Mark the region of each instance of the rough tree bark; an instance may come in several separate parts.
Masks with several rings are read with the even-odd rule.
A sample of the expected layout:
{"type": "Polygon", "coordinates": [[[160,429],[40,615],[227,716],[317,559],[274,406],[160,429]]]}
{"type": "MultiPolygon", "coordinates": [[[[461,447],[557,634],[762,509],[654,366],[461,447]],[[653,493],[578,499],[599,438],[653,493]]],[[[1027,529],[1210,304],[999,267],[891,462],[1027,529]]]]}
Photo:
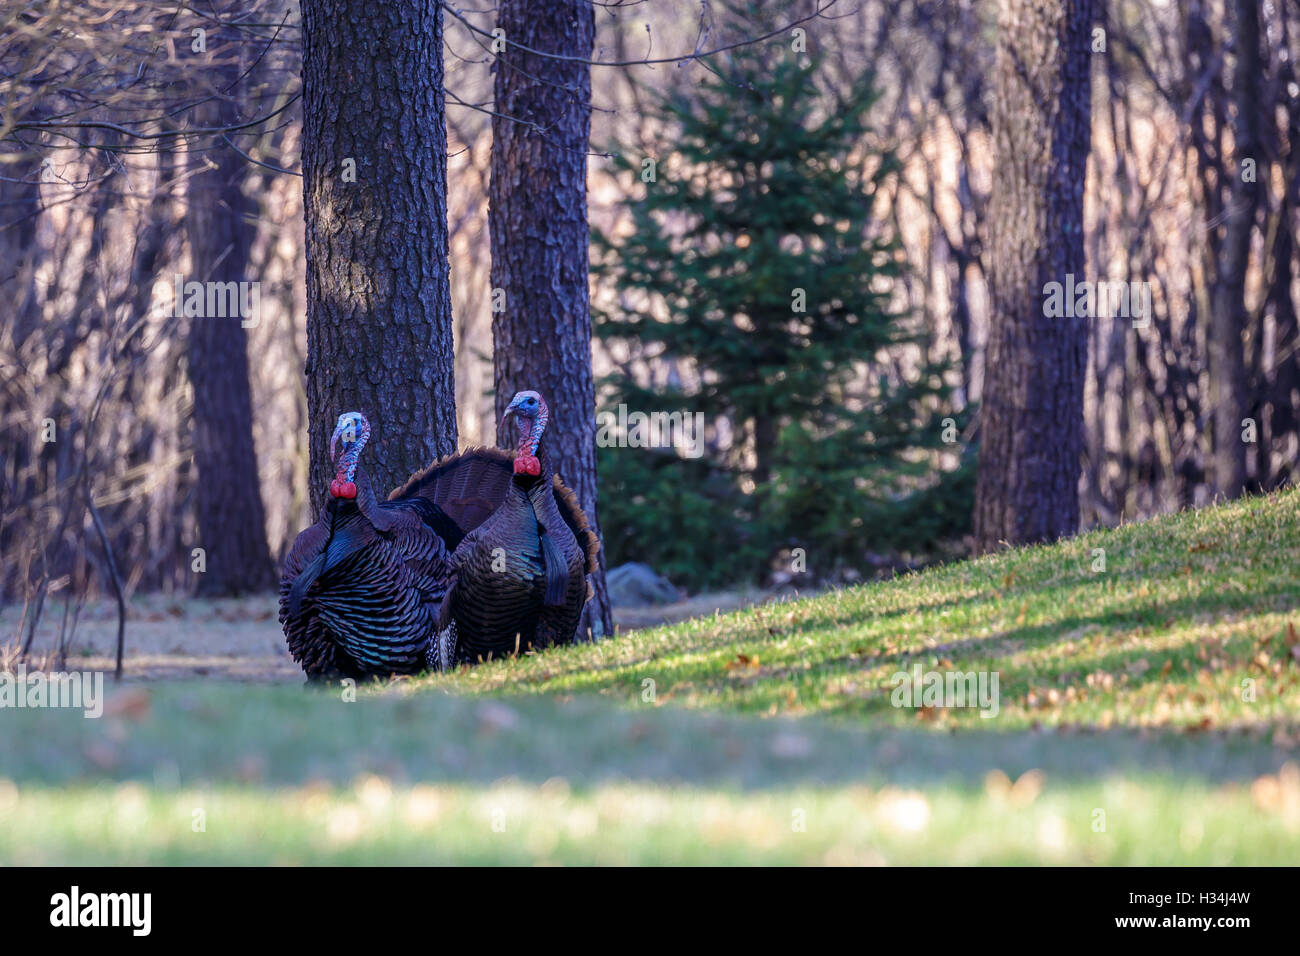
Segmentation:
{"type": "Polygon", "coordinates": [[[312,507],[318,511],[329,482],[328,441],[338,414],[352,409],[365,413],[372,423],[374,438],[365,451],[365,464],[376,487],[386,492],[425,464],[456,449],[452,328],[448,267],[442,10],[437,0],[407,0],[378,4],[361,0],[307,0],[303,4],[303,150],[308,351],[306,372],[311,454],[312,507]]]}
{"type": "Polygon", "coordinates": [[[1283,170],[1281,193],[1278,198],[1279,225],[1275,232],[1272,257],[1276,265],[1267,294],[1274,325],[1272,354],[1262,370],[1262,399],[1269,408],[1267,424],[1261,423],[1259,480],[1266,490],[1276,489],[1291,479],[1297,467],[1295,456],[1285,453],[1300,443],[1300,320],[1293,291],[1296,274],[1296,236],[1300,229],[1300,98],[1283,94],[1297,79],[1297,72],[1288,52],[1289,15],[1283,15],[1271,35],[1277,37],[1271,54],[1277,62],[1277,88],[1281,102],[1278,127],[1272,132],[1272,154],[1280,158],[1283,170]]]}
{"type": "MultiPolygon", "coordinates": [[[[253,435],[252,401],[247,350],[247,334],[239,316],[213,317],[192,317],[187,341],[188,373],[194,397],[193,424],[194,497],[198,531],[196,546],[205,549],[205,569],[197,578],[197,593],[208,596],[231,595],[272,588],[276,579],[269,551],[253,435]]],[[[248,257],[256,232],[255,203],[242,191],[248,164],[231,149],[217,149],[205,154],[215,166],[189,180],[185,224],[191,255],[191,274],[186,281],[233,283],[249,282],[248,257]]],[[[215,101],[200,109],[197,121],[208,127],[230,119],[215,101]]]]}
{"type": "Polygon", "coordinates": [[[1076,532],[1079,520],[1079,483],[1084,432],[1082,403],[1089,321],[1085,318],[1050,318],[1045,315],[1044,290],[1048,282],[1084,281],[1083,198],[1086,163],[1090,145],[1090,36],[1094,15],[1094,0],[1003,0],[1000,13],[992,121],[997,156],[991,208],[991,322],[983,402],[975,515],[976,546],[981,552],[997,548],[1002,541],[1015,544],[1053,539],[1076,532]]]}
{"type": "MultiPolygon", "coordinates": [[[[595,397],[591,358],[591,322],[589,308],[589,242],[586,185],[591,99],[590,67],[583,63],[554,60],[508,47],[496,59],[489,217],[493,289],[504,290],[505,309],[493,315],[495,405],[498,418],[517,389],[534,388],[544,396],[552,412],[547,441],[556,470],[575,491],[593,528],[598,532],[595,445],[595,397]]],[[[498,9],[498,24],[508,40],[547,53],[590,59],[594,34],[593,8],[589,0],[503,0],[498,9]]],[[[604,551],[590,601],[579,628],[579,639],[612,634],[612,622],[604,580],[604,551]]]]}
{"type": "Polygon", "coordinates": [[[1243,339],[1249,318],[1245,303],[1245,279],[1259,196],[1258,174],[1265,164],[1260,150],[1260,33],[1257,0],[1236,0],[1234,22],[1237,57],[1233,80],[1234,120],[1234,163],[1225,169],[1229,179],[1225,237],[1220,249],[1214,304],[1207,332],[1212,438],[1211,476],[1215,493],[1231,498],[1241,495],[1246,479],[1246,445],[1242,438],[1242,423],[1249,406],[1243,339]],[[1257,167],[1254,175],[1243,177],[1244,161],[1253,159],[1257,167]]]}

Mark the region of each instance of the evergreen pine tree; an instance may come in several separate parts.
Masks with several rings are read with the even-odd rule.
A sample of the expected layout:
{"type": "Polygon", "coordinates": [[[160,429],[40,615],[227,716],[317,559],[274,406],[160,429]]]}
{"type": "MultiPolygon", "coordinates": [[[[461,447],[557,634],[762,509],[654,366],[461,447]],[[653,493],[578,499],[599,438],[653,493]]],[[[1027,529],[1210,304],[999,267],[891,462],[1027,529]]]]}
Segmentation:
{"type": "MultiPolygon", "coordinates": [[[[816,63],[781,46],[732,54],[726,66],[655,102],[653,118],[660,139],[658,156],[620,148],[615,161],[640,187],[629,205],[631,231],[624,238],[594,235],[594,272],[615,286],[615,306],[596,313],[598,335],[626,342],[635,358],[684,358],[695,373],[683,386],[649,385],[646,376],[623,375],[614,383],[618,401],[645,410],[687,408],[730,423],[737,439],[715,463],[731,475],[732,499],[713,511],[716,545],[728,554],[709,557],[705,528],[660,526],[654,537],[666,549],[677,536],[698,553],[699,574],[742,557],[768,560],[783,547],[805,547],[809,572],[862,562],[868,551],[923,550],[958,527],[970,508],[954,495],[934,501],[935,456],[925,452],[941,447],[942,369],[923,364],[904,374],[897,361],[901,346],[912,340],[905,317],[891,311],[890,292],[904,262],[896,242],[872,215],[877,195],[898,165],[891,151],[871,145],[868,115],[875,98],[870,75],[863,75],[846,98],[836,99],[818,89],[816,63]]],[[[603,483],[647,482],[647,463],[680,460],[621,449],[602,458],[603,483]]],[[[605,532],[615,558],[625,524],[638,522],[630,507],[617,507],[605,532]]],[[[700,512],[689,503],[666,518],[670,526],[700,512]]],[[[669,564],[680,573],[687,556],[669,554],[669,564]]],[[[633,527],[638,546],[645,553],[644,529],[633,527]]],[[[654,509],[670,507],[655,487],[654,509]]],[[[678,470],[678,477],[700,471],[697,464],[678,470]]]]}

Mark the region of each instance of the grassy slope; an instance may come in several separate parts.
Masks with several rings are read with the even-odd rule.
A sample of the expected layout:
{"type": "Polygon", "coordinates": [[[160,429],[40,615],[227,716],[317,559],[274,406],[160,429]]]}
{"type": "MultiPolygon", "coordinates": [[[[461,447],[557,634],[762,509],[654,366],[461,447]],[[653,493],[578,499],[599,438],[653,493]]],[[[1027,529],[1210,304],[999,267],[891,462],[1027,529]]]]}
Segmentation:
{"type": "Polygon", "coordinates": [[[358,702],[292,688],[169,684],[122,690],[103,721],[53,711],[0,711],[0,861],[175,862],[471,861],[636,862],[1300,862],[1300,772],[1294,770],[1300,726],[1300,653],[1289,648],[1288,625],[1300,622],[1300,493],[1293,492],[1092,534],[1059,545],[1012,552],[883,583],[664,628],[363,692],[358,702]],[[999,671],[1000,715],[984,720],[975,710],[900,710],[890,706],[891,674],[918,662],[926,669],[999,671]],[[1105,548],[1106,571],[1093,573],[1094,548],[1105,548]]]}
{"type": "Polygon", "coordinates": [[[595,692],[625,701],[638,701],[652,679],[658,701],[760,714],[829,714],[868,723],[1009,730],[1045,725],[1217,727],[1274,725],[1286,742],[1300,722],[1300,659],[1289,655],[1287,625],[1300,625],[1300,493],[1294,491],[1080,536],[1062,544],[1023,549],[804,600],[632,634],[621,640],[496,663],[432,681],[459,692],[595,692]],[[926,669],[999,671],[1002,706],[996,720],[984,720],[973,710],[919,713],[890,706],[891,676],[919,662],[926,669]],[[1093,572],[1094,549],[1105,549],[1105,571],[1093,572]],[[1254,681],[1254,702],[1243,701],[1244,680],[1254,681]]]}

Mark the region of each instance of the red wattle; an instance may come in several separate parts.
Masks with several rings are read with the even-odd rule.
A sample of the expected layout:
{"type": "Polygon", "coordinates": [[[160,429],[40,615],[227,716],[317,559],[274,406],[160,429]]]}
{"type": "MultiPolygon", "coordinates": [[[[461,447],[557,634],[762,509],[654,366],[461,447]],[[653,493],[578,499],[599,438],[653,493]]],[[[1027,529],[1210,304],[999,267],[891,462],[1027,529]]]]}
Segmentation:
{"type": "Polygon", "coordinates": [[[513,468],[514,474],[525,474],[533,476],[540,476],[540,464],[539,459],[533,456],[521,455],[514,459],[513,468]]]}
{"type": "Polygon", "coordinates": [[[336,498],[347,499],[355,499],[357,491],[355,483],[350,481],[346,481],[340,478],[336,478],[332,480],[329,491],[332,496],[336,498]]]}

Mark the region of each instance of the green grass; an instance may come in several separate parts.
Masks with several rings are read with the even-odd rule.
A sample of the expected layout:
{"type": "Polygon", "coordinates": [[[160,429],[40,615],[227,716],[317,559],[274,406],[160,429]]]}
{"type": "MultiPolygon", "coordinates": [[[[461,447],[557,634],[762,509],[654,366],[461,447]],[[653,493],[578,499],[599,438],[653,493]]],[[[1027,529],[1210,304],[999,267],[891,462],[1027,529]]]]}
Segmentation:
{"type": "Polygon", "coordinates": [[[67,859],[89,864],[583,864],[1031,864],[1035,863],[1162,864],[1296,863],[1295,835],[1278,819],[1254,812],[1249,795],[1153,781],[1142,786],[1113,782],[1046,794],[1028,808],[981,793],[796,787],[744,796],[725,791],[684,789],[672,792],[642,784],[607,784],[576,794],[562,784],[540,788],[507,783],[485,788],[428,786],[397,787],[375,777],[344,789],[308,787],[267,792],[239,786],[163,793],[131,783],[115,789],[34,790],[20,799],[0,842],[4,859],[17,865],[67,859]],[[1090,826],[1098,808],[1121,806],[1102,834],[1090,826]],[[203,832],[195,832],[195,811],[202,811],[203,832]]]}
{"type": "Polygon", "coordinates": [[[429,677],[362,689],[354,702],[341,692],[217,683],[136,684],[118,691],[102,721],[60,711],[0,710],[0,863],[165,863],[486,862],[547,863],[1294,863],[1300,860],[1300,650],[1291,627],[1300,621],[1300,493],[1288,492],[944,567],[913,576],[429,677]],[[1001,698],[996,718],[970,708],[892,707],[892,676],[917,664],[926,670],[997,671],[1001,698]],[[1106,570],[1093,572],[1094,548],[1105,548],[1106,570]]]}
{"type": "Polygon", "coordinates": [[[655,702],[763,715],[830,715],[859,725],[1014,730],[1043,726],[1170,727],[1193,731],[1239,727],[1293,742],[1300,719],[1300,650],[1293,651],[1300,612],[1300,493],[1290,492],[1091,533],[1060,544],[1011,551],[884,582],[627,635],[619,640],[497,662],[427,682],[460,693],[591,693],[634,704],[653,686],[655,702]],[[918,710],[891,706],[894,675],[919,663],[924,670],[998,671],[1001,701],[997,719],[982,718],[976,709],[918,710]],[[1095,549],[1104,549],[1105,571],[1094,571],[1095,549]]]}

